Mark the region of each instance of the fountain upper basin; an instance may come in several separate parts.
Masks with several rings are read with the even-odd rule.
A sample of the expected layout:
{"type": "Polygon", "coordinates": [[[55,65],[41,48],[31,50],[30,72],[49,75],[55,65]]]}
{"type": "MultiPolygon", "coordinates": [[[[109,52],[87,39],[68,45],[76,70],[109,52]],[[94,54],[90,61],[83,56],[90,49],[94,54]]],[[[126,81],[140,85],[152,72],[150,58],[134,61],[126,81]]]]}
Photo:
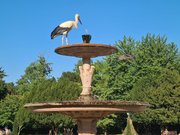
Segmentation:
{"type": "Polygon", "coordinates": [[[112,54],[116,52],[117,52],[117,48],[114,47],[109,45],[99,44],[81,43],[83,44],[77,44],[61,46],[55,49],[55,52],[59,54],[69,56],[73,56],[81,58],[93,58],[99,56],[104,56],[112,54]]]}

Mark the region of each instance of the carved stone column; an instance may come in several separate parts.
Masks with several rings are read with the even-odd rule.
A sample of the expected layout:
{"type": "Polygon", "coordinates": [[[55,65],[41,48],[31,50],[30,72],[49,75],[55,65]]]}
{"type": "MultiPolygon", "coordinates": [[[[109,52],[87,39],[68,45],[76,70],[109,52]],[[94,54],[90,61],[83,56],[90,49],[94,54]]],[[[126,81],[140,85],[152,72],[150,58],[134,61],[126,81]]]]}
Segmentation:
{"type": "Polygon", "coordinates": [[[83,58],[83,65],[81,66],[79,66],[80,74],[80,76],[82,84],[82,88],[83,88],[79,99],[85,100],[89,100],[92,99],[91,94],[91,87],[92,79],[95,67],[94,69],[94,66],[91,66],[90,63],[90,58],[83,58]]]}

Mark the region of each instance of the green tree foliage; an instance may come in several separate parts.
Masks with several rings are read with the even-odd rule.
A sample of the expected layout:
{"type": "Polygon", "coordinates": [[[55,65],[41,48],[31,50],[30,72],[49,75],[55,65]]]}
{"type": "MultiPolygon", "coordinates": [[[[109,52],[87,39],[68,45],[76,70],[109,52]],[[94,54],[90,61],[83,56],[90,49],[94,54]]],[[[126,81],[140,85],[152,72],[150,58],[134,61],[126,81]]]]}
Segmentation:
{"type": "Polygon", "coordinates": [[[138,122],[140,123],[153,124],[157,124],[163,127],[163,126],[167,126],[169,124],[178,124],[180,117],[180,104],[179,100],[180,94],[180,74],[176,71],[168,69],[163,69],[165,70],[161,70],[161,74],[160,75],[152,76],[149,75],[143,78],[137,82],[132,91],[131,94],[132,99],[137,100],[144,101],[150,103],[151,106],[149,107],[145,113],[139,114],[134,115],[134,119],[138,122]]]}
{"type": "Polygon", "coordinates": [[[52,70],[50,66],[51,64],[46,61],[45,57],[40,56],[37,61],[36,61],[32,63],[26,68],[25,73],[17,82],[17,92],[20,94],[24,94],[24,92],[29,92],[31,88],[30,88],[32,83],[36,83],[50,76],[50,74],[52,70]]]}
{"type": "Polygon", "coordinates": [[[180,59],[178,51],[174,43],[167,43],[167,38],[165,37],[156,36],[148,34],[147,36],[142,38],[142,41],[136,42],[131,38],[128,38],[124,37],[123,41],[118,41],[120,42],[116,43],[116,47],[118,48],[119,52],[115,54],[108,57],[107,60],[109,70],[108,70],[107,74],[109,74],[108,87],[109,87],[111,91],[111,95],[110,95],[106,98],[111,99],[128,99],[129,97],[129,93],[133,87],[134,84],[141,78],[147,75],[148,74],[160,74],[160,71],[164,68],[173,69],[179,71],[180,64],[179,59],[180,59]],[[119,58],[123,55],[129,55],[133,57],[133,59],[122,60],[119,58]]]}
{"type": "Polygon", "coordinates": [[[12,128],[12,124],[13,126],[15,116],[20,104],[19,101],[19,97],[14,95],[9,95],[7,96],[6,97],[6,98],[0,101],[0,125],[6,127],[4,126],[9,126],[7,127],[12,128]]]}
{"type": "Polygon", "coordinates": [[[130,60],[121,60],[120,57],[125,54],[132,55],[132,57],[135,53],[136,49],[136,45],[135,41],[131,38],[128,38],[124,37],[123,41],[119,41],[114,45],[118,48],[119,52],[106,58],[106,62],[108,63],[108,69],[106,73],[107,74],[109,75],[109,78],[107,83],[110,91],[106,98],[109,99],[126,99],[124,98],[128,95],[127,94],[132,87],[135,78],[132,75],[131,70],[134,61],[130,60]]]}
{"type": "MultiPolygon", "coordinates": [[[[118,41],[115,45],[118,49],[118,53],[112,55],[107,57],[103,61],[95,63],[96,71],[94,78],[94,82],[93,86],[96,87],[93,91],[102,99],[109,99],[127,100],[138,99],[139,96],[144,96],[153,94],[154,98],[158,98],[160,92],[153,90],[148,93],[144,93],[144,95],[140,94],[141,93],[140,88],[138,92],[134,92],[134,87],[138,87],[136,85],[143,83],[143,81],[150,81],[149,77],[150,78],[156,78],[162,75],[162,71],[166,70],[174,70],[175,74],[179,74],[180,68],[180,58],[178,50],[174,43],[167,43],[167,38],[165,37],[151,35],[147,33],[147,36],[143,37],[141,41],[136,41],[130,37],[124,37],[122,41],[118,41]],[[137,98],[132,98],[132,91],[135,97],[137,94],[137,98]]],[[[165,107],[167,111],[163,111],[165,116],[171,114],[173,118],[175,114],[172,114],[170,110],[165,107]]],[[[142,123],[147,121],[152,122],[146,114],[141,120],[142,123]]],[[[157,104],[155,99],[151,101],[153,102],[147,101],[151,104],[157,104]]],[[[155,118],[159,116],[154,113],[150,116],[155,118]]],[[[175,105],[179,105],[176,101],[171,100],[175,105]]],[[[143,87],[145,91],[148,88],[144,85],[143,87]]],[[[172,118],[169,123],[174,123],[172,118]]],[[[163,108],[162,106],[159,106],[160,111],[163,108]]],[[[153,85],[154,81],[148,83],[153,85]]],[[[164,88],[164,92],[169,91],[164,88]]],[[[177,120],[177,116],[173,119],[177,120]]],[[[159,80],[159,83],[164,83],[159,80]]],[[[165,84],[164,87],[168,87],[165,84]]],[[[157,124],[157,121],[153,122],[157,124]]],[[[176,97],[178,94],[176,92],[176,97]]],[[[159,101],[161,100],[156,100],[159,101]]]]}
{"type": "Polygon", "coordinates": [[[33,87],[35,91],[36,90],[35,86],[42,81],[47,79],[49,77],[51,70],[50,63],[48,63],[44,57],[39,57],[38,60],[32,63],[26,68],[25,73],[18,81],[17,84],[16,89],[16,93],[23,95],[22,99],[20,103],[21,103],[21,107],[20,107],[16,116],[15,121],[13,127],[13,132],[16,134],[20,133],[21,130],[27,126],[30,125],[32,125],[33,122],[30,121],[32,121],[29,116],[30,114],[30,112],[29,111],[24,109],[24,107],[23,107],[26,102],[28,102],[28,98],[27,98],[31,91],[32,93],[33,91],[33,87]],[[29,121],[29,124],[28,123],[29,121]]]}
{"type": "MultiPolygon", "coordinates": [[[[73,82],[74,81],[70,81],[69,78],[62,76],[57,82],[53,77],[52,79],[44,80],[37,84],[32,87],[32,91],[29,95],[29,99],[30,98],[28,102],[39,102],[54,101],[71,100],[77,99],[78,96],[80,92],[80,88],[78,84],[73,82]]],[[[74,76],[72,72],[70,77],[74,76]]],[[[63,75],[65,74],[67,73],[63,73],[63,75]]],[[[69,75],[71,74],[69,73],[68,73],[69,75]]],[[[72,79],[71,77],[70,79],[72,79]]]]}
{"type": "Polygon", "coordinates": [[[0,68],[0,80],[4,80],[3,79],[6,75],[3,69],[2,68],[1,66],[0,68]]]}
{"type": "Polygon", "coordinates": [[[63,72],[61,78],[65,78],[72,82],[75,82],[80,84],[81,83],[80,76],[77,72],[63,72]]]}
{"type": "Polygon", "coordinates": [[[5,74],[4,69],[3,71],[1,67],[0,69],[0,126],[4,127],[7,126],[10,128],[12,128],[12,127],[16,113],[18,109],[19,105],[19,97],[15,95],[14,94],[14,84],[12,83],[7,83],[3,80],[6,75],[5,74]]]}
{"type": "MultiPolygon", "coordinates": [[[[55,102],[60,101],[71,100],[75,100],[79,96],[81,88],[77,82],[73,82],[74,78],[78,77],[73,73],[67,72],[69,73],[63,73],[62,77],[57,81],[54,78],[50,79],[42,79],[39,83],[35,83],[30,87],[32,88],[26,97],[23,102],[25,103],[42,102],[50,102],[54,101],[55,102]]],[[[27,110],[28,109],[21,108],[18,112],[15,123],[14,128],[14,133],[17,133],[22,130],[23,126],[25,129],[27,125],[28,127],[28,124],[33,122],[35,127],[39,125],[45,127],[45,126],[53,130],[56,134],[58,128],[67,126],[72,126],[73,122],[69,117],[65,117],[64,115],[56,114],[39,114],[33,113],[27,110]]]]}
{"type": "Polygon", "coordinates": [[[15,86],[13,82],[9,82],[11,83],[6,83],[6,87],[8,94],[12,95],[16,95],[15,86]]]}
{"type": "Polygon", "coordinates": [[[93,64],[95,67],[95,72],[93,78],[92,87],[93,85],[92,90],[93,94],[97,96],[99,98],[97,99],[105,100],[106,98],[110,93],[109,93],[110,91],[108,86],[108,82],[107,84],[109,77],[109,75],[107,73],[108,67],[108,63],[107,65],[106,61],[97,61],[93,64]]]}
{"type": "Polygon", "coordinates": [[[108,116],[103,119],[98,121],[97,124],[97,126],[103,130],[104,134],[105,135],[109,134],[108,133],[108,129],[109,129],[115,125],[115,119],[118,117],[116,115],[112,114],[108,116]]]}
{"type": "Polygon", "coordinates": [[[26,109],[21,105],[21,106],[17,112],[16,117],[15,115],[15,119],[13,125],[13,134],[20,135],[21,131],[27,126],[32,124],[30,115],[30,111],[26,109]]]}
{"type": "Polygon", "coordinates": [[[0,100],[4,99],[6,96],[8,92],[6,86],[5,82],[2,80],[0,80],[0,100]]]}
{"type": "Polygon", "coordinates": [[[5,81],[3,80],[6,75],[5,74],[4,70],[0,67],[0,100],[4,99],[8,92],[7,89],[5,81]]]}
{"type": "MultiPolygon", "coordinates": [[[[44,80],[46,81],[39,84],[37,84],[39,85],[34,87],[40,88],[33,92],[32,91],[32,95],[34,95],[30,102],[44,102],[55,101],[59,101],[76,100],[80,94],[81,88],[77,82],[74,82],[74,80],[77,76],[73,73],[67,72],[68,73],[63,73],[60,79],[56,82],[55,79],[49,80],[44,80]]],[[[50,125],[48,126],[52,128],[50,129],[56,129],[56,130],[61,127],[67,127],[65,126],[71,127],[73,123],[72,119],[63,115],[57,114],[51,114],[49,115],[45,114],[40,116],[42,118],[36,117],[37,121],[43,125],[50,125]]],[[[28,97],[32,97],[30,92],[30,96],[28,97]]],[[[36,113],[35,115],[37,116],[36,113]]]]}

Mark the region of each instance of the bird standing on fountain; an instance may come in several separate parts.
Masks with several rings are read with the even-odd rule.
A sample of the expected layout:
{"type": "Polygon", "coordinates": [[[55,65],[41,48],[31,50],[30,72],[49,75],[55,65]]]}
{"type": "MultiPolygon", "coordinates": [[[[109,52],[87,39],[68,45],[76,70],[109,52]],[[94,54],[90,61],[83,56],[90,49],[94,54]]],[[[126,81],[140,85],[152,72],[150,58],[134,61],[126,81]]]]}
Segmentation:
{"type": "Polygon", "coordinates": [[[80,22],[82,26],[82,22],[81,22],[79,14],[76,14],[75,17],[75,21],[67,21],[63,23],[62,23],[53,30],[51,34],[51,39],[53,39],[57,36],[62,35],[62,46],[64,43],[64,36],[66,36],[66,45],[68,45],[68,35],[69,31],[73,28],[77,28],[78,26],[78,22],[80,22]]]}

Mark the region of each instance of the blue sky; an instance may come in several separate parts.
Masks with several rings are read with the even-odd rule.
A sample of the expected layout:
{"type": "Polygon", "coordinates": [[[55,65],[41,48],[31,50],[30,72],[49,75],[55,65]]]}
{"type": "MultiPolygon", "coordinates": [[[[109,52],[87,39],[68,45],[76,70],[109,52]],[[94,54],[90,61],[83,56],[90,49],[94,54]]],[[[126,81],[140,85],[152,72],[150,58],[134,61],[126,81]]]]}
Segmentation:
{"type": "Polygon", "coordinates": [[[69,34],[69,42],[70,44],[82,42],[81,35],[85,33],[84,28],[88,29],[88,31],[92,36],[91,43],[101,43],[113,45],[117,41],[122,39],[123,36],[130,36],[138,40],[139,40],[148,33],[164,35],[168,36],[168,42],[175,42],[179,49],[180,47],[180,0],[50,0],[1,0],[0,3],[0,65],[5,71],[8,76],[4,79],[8,82],[16,82],[24,72],[24,71],[29,64],[37,60],[38,56],[45,56],[49,62],[53,63],[52,66],[53,70],[52,75],[56,77],[60,77],[61,73],[65,71],[72,71],[76,63],[79,59],[71,57],[58,55],[53,52],[55,48],[61,45],[61,37],[58,37],[53,40],[50,39],[50,34],[53,29],[62,22],[69,20],[73,20],[76,13],[80,14],[83,23],[83,27],[79,25],[79,28],[72,30],[69,34]]]}

